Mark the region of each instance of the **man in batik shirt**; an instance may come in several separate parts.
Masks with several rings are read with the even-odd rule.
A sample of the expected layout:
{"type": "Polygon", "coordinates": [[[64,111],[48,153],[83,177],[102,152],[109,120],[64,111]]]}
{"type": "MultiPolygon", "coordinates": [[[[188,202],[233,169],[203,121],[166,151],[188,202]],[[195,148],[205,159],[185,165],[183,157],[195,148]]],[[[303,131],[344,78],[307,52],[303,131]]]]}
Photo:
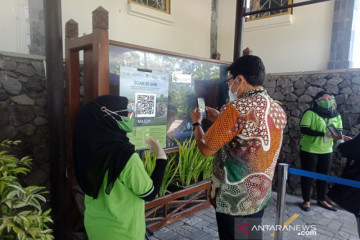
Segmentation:
{"type": "Polygon", "coordinates": [[[198,148],[204,156],[214,155],[211,197],[211,203],[215,206],[219,235],[220,239],[233,239],[243,234],[245,239],[261,239],[261,231],[251,231],[252,225],[261,225],[261,219],[271,197],[271,186],[275,168],[281,147],[283,131],[286,124],[286,115],[284,111],[267,93],[263,86],[265,78],[265,68],[260,58],[253,55],[247,55],[239,58],[228,67],[229,77],[225,82],[229,89],[230,103],[223,106],[219,112],[214,109],[207,107],[207,118],[214,123],[204,135],[201,125],[202,116],[197,107],[191,113],[194,129],[194,133],[198,148]]]}

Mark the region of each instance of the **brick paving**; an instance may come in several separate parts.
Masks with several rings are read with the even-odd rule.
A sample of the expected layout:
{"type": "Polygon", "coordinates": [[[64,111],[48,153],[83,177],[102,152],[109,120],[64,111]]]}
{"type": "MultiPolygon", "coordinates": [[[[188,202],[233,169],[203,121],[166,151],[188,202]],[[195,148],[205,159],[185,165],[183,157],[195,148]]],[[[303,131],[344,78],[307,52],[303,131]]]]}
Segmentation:
{"type": "MultiPolygon", "coordinates": [[[[290,223],[290,226],[305,225],[315,225],[316,229],[316,236],[300,236],[298,231],[285,231],[283,234],[283,240],[306,240],[310,239],[315,240],[359,240],[357,231],[356,220],[353,214],[342,210],[335,212],[329,211],[316,205],[316,201],[312,201],[311,211],[307,212],[302,211],[298,206],[302,203],[302,199],[296,196],[286,195],[286,202],[284,220],[285,222],[292,217],[295,218],[294,214],[300,215],[290,223]]],[[[149,238],[152,240],[189,240],[193,239],[200,240],[214,240],[219,239],[218,235],[214,208],[209,207],[190,216],[180,220],[154,232],[154,235],[149,238]]],[[[276,193],[273,192],[270,206],[265,211],[262,223],[264,225],[275,225],[276,205],[276,193]]],[[[263,240],[271,240],[275,239],[271,235],[274,231],[263,231],[263,240]]]]}

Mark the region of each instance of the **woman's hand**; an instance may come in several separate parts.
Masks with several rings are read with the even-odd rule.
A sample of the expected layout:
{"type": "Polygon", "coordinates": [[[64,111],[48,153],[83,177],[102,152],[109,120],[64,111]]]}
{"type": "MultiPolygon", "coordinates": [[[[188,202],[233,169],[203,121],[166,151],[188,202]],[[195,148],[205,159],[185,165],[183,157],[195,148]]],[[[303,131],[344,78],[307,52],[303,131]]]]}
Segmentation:
{"type": "Polygon", "coordinates": [[[149,147],[151,151],[153,151],[157,158],[166,159],[166,155],[158,140],[154,140],[153,138],[149,137],[146,139],[146,143],[149,147]]]}
{"type": "Polygon", "coordinates": [[[192,120],[192,123],[199,123],[201,124],[202,119],[202,115],[199,108],[195,107],[193,111],[191,112],[190,116],[192,120]]]}
{"type": "Polygon", "coordinates": [[[219,111],[218,111],[215,109],[210,107],[206,107],[207,119],[213,122],[217,120],[220,114],[219,111]]]}

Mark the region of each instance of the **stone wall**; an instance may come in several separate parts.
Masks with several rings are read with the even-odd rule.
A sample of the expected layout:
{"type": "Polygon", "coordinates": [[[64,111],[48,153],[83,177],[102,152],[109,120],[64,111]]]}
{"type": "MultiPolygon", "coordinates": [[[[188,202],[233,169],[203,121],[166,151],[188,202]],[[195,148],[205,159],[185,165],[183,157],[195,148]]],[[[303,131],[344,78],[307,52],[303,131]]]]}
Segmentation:
{"type": "MultiPolygon", "coordinates": [[[[43,59],[4,55],[0,53],[0,141],[7,139],[24,141],[16,152],[24,156],[31,155],[34,159],[32,172],[24,179],[27,184],[49,186],[48,134],[46,99],[46,85],[43,59]]],[[[266,88],[273,98],[282,102],[288,118],[288,124],[285,130],[283,145],[279,161],[289,163],[291,167],[300,168],[300,161],[299,156],[301,135],[299,125],[300,120],[304,111],[309,108],[315,94],[324,89],[334,93],[338,106],[338,110],[342,116],[345,134],[352,136],[358,132],[360,127],[360,69],[355,70],[344,70],[321,72],[291,73],[285,74],[267,74],[266,88]]],[[[332,168],[332,175],[339,176],[345,161],[335,152],[332,168]]],[[[294,193],[300,194],[299,177],[290,175],[289,190],[294,193]]],[[[83,93],[83,86],[81,92],[83,93]]]]}
{"type": "Polygon", "coordinates": [[[42,57],[32,57],[34,58],[4,55],[0,53],[0,141],[5,139],[16,140],[21,140],[22,144],[16,149],[15,154],[21,156],[29,155],[34,159],[31,172],[24,178],[25,184],[33,185],[50,186],[49,179],[48,139],[46,88],[44,65],[42,57]]]}
{"type": "MultiPolygon", "coordinates": [[[[353,136],[359,131],[360,125],[360,69],[344,70],[321,72],[312,72],[279,74],[271,74],[267,75],[266,87],[269,93],[273,98],[282,102],[288,118],[288,123],[285,131],[282,150],[278,161],[287,163],[294,168],[301,168],[300,157],[299,158],[300,147],[299,143],[302,136],[300,132],[299,124],[304,111],[309,108],[317,92],[324,90],[332,92],[335,96],[337,104],[337,109],[340,113],[342,117],[344,132],[345,135],[353,136]]],[[[339,153],[335,152],[331,170],[331,175],[339,176],[341,172],[346,160],[341,158],[339,153]]],[[[289,175],[289,190],[293,193],[300,194],[300,176],[289,175]]]]}

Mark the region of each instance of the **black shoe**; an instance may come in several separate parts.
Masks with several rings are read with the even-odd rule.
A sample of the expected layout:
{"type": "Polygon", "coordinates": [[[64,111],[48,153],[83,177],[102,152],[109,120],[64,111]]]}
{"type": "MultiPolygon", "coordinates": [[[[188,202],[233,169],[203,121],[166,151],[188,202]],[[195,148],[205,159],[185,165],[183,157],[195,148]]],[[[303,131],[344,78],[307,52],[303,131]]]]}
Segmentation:
{"type": "Polygon", "coordinates": [[[303,211],[307,212],[310,211],[310,207],[306,207],[302,205],[300,207],[303,211]]]}
{"type": "Polygon", "coordinates": [[[331,211],[338,211],[336,210],[338,209],[333,206],[329,207],[322,204],[318,201],[317,203],[319,206],[331,211]]]}

